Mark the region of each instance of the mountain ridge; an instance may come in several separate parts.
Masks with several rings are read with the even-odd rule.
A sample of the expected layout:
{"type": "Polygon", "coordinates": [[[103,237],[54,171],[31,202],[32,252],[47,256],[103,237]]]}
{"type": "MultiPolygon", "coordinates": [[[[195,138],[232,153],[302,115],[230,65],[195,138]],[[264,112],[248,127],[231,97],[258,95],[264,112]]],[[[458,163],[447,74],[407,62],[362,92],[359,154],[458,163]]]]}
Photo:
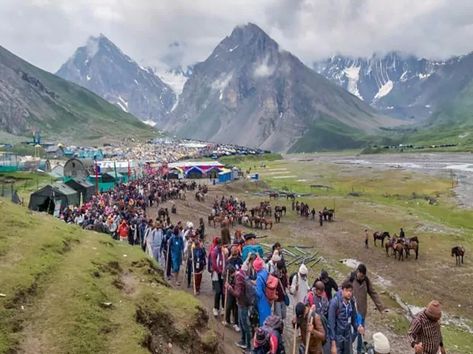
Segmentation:
{"type": "Polygon", "coordinates": [[[288,151],[320,121],[333,120],[357,134],[361,139],[352,145],[363,145],[367,136],[378,131],[379,126],[396,124],[395,121],[379,115],[368,105],[307,67],[297,57],[286,51],[281,50],[278,44],[259,27],[251,23],[244,26],[238,26],[218,44],[206,60],[194,65],[192,74],[184,87],[178,106],[167,118],[164,128],[179,135],[188,137],[218,141],[227,141],[243,145],[249,145],[277,151],[288,151]]]}
{"type": "Polygon", "coordinates": [[[133,60],[104,35],[100,34],[96,37],[89,37],[86,45],[78,48],[71,57],[61,66],[56,75],[82,86],[97,94],[108,101],[120,107],[123,111],[131,113],[149,124],[154,124],[159,121],[174,108],[177,98],[171,87],[162,81],[151,68],[145,68],[133,60]]]}

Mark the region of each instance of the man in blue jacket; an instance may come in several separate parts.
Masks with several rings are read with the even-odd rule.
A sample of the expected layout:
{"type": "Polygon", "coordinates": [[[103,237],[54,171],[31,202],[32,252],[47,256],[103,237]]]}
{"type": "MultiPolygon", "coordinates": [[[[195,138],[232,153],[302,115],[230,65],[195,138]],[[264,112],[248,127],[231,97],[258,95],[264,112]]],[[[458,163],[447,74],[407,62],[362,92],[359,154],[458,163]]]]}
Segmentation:
{"type": "Polygon", "coordinates": [[[256,241],[256,235],[251,233],[250,234],[246,234],[244,237],[245,241],[245,245],[243,246],[242,253],[242,259],[244,263],[247,259],[248,255],[251,253],[257,254],[260,258],[264,258],[264,252],[261,246],[262,245],[257,244],[256,241]]]}
{"type": "Polygon", "coordinates": [[[337,292],[330,302],[328,318],[329,333],[329,337],[331,344],[331,354],[352,354],[352,345],[356,337],[356,333],[364,334],[364,329],[361,316],[357,313],[356,304],[352,297],[353,295],[353,286],[349,281],[345,281],[341,287],[341,291],[337,292]]]}
{"type": "Polygon", "coordinates": [[[259,318],[259,323],[262,327],[267,317],[271,316],[271,306],[266,296],[265,290],[266,288],[266,283],[269,275],[268,271],[264,268],[264,261],[258,256],[253,263],[253,267],[257,273],[256,286],[256,302],[259,318]]]}

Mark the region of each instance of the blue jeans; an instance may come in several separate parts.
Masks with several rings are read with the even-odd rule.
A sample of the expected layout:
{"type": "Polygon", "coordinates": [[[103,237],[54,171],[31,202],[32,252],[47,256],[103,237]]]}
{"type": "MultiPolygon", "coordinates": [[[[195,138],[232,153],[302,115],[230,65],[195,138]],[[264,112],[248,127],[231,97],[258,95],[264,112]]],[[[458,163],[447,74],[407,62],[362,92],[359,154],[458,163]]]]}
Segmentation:
{"type": "Polygon", "coordinates": [[[251,332],[249,318],[249,309],[248,307],[238,306],[238,312],[239,324],[241,332],[241,342],[246,344],[248,350],[252,349],[251,348],[251,332]]]}

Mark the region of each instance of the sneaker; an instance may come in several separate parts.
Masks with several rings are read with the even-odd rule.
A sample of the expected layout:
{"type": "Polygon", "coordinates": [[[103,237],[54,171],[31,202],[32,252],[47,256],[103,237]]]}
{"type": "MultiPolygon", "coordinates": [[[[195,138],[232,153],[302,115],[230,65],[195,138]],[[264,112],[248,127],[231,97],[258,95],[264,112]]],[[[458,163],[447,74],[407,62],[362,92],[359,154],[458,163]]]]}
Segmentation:
{"type": "Polygon", "coordinates": [[[218,310],[214,308],[213,311],[214,318],[215,316],[216,318],[219,314],[219,311],[218,310]]]}
{"type": "Polygon", "coordinates": [[[240,331],[240,329],[238,325],[234,324],[233,327],[234,330],[239,333],[240,331]]]}
{"type": "Polygon", "coordinates": [[[240,341],[241,342],[235,342],[235,345],[242,349],[246,350],[247,348],[246,344],[240,341]]]}

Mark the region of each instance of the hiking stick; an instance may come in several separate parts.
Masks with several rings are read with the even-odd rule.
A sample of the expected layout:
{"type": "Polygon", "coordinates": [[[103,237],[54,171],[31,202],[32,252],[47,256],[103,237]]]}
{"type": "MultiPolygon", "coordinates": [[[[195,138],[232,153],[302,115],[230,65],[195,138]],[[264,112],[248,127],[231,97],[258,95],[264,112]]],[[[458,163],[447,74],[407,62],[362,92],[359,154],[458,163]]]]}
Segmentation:
{"type": "Polygon", "coordinates": [[[293,342],[293,347],[292,354],[296,354],[297,340],[297,323],[294,327],[293,342]]]}
{"type": "Polygon", "coordinates": [[[309,330],[309,326],[312,321],[313,323],[313,316],[311,315],[309,315],[307,325],[306,343],[305,344],[305,354],[308,354],[309,350],[309,346],[311,333],[309,330]]]}
{"type": "Polygon", "coordinates": [[[168,266],[170,258],[170,243],[168,239],[166,258],[165,267],[165,273],[167,279],[168,276],[167,274],[168,270],[168,266]]]}
{"type": "Polygon", "coordinates": [[[194,254],[193,252],[194,248],[194,243],[191,248],[191,254],[192,270],[192,274],[193,286],[194,296],[195,296],[197,292],[196,289],[195,269],[194,254]]]}

